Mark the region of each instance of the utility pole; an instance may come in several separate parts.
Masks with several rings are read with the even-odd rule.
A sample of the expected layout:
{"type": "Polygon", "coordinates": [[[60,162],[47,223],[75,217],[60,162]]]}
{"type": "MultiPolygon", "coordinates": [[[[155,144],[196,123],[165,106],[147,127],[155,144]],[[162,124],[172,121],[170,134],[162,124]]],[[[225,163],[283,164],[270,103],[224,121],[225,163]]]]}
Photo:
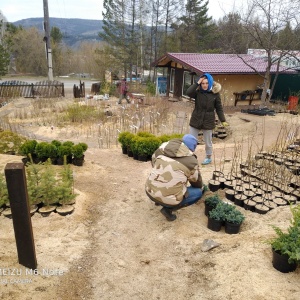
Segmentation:
{"type": "Polygon", "coordinates": [[[49,20],[48,1],[49,0],[43,0],[44,14],[44,28],[45,34],[44,39],[46,51],[46,55],[48,66],[48,80],[53,80],[53,76],[52,59],[52,55],[50,39],[50,33],[49,26],[50,28],[49,21],[49,20]]]}

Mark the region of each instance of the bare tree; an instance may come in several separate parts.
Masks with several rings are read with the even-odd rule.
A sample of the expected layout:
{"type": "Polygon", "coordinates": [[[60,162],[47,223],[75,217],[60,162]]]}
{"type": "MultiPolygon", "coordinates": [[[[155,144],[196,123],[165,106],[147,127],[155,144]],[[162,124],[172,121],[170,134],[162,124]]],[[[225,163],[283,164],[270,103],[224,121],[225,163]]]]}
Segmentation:
{"type": "MultiPolygon", "coordinates": [[[[284,36],[284,44],[282,34],[288,25],[296,27],[299,22],[300,1],[288,0],[250,0],[248,4],[248,9],[244,19],[243,20],[243,25],[245,32],[250,38],[252,47],[256,47],[265,50],[266,56],[266,69],[264,74],[260,74],[264,79],[262,98],[262,105],[266,104],[267,89],[269,89],[271,68],[276,68],[276,75],[278,76],[282,60],[288,56],[295,57],[295,50],[300,50],[299,38],[298,40],[292,35],[284,36]]],[[[276,82],[274,79],[271,91],[271,95],[276,82]]]]}

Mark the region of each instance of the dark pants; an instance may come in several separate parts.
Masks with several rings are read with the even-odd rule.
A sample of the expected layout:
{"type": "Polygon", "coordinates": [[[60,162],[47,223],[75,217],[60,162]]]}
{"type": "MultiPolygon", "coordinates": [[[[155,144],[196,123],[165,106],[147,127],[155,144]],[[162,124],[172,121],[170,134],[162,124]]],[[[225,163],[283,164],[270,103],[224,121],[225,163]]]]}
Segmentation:
{"type": "Polygon", "coordinates": [[[184,207],[190,206],[191,205],[197,202],[201,199],[202,195],[202,189],[193,187],[191,187],[191,186],[187,188],[188,192],[188,197],[185,197],[179,205],[173,206],[162,203],[158,201],[146,192],[147,196],[155,203],[164,207],[172,209],[172,211],[175,211],[184,207]]]}

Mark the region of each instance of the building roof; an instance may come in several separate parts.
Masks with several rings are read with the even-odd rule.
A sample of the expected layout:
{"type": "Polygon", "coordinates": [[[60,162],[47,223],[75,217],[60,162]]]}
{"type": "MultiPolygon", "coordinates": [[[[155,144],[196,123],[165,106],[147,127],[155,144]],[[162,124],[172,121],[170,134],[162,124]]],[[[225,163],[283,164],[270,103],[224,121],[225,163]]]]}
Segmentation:
{"type": "MultiPolygon", "coordinates": [[[[267,62],[262,58],[258,58],[248,54],[213,54],[191,53],[167,53],[152,64],[156,67],[165,67],[169,66],[172,61],[179,63],[187,69],[199,74],[206,72],[212,74],[253,74],[258,72],[265,73],[267,62]]],[[[280,67],[279,70],[282,73],[297,73],[293,70],[287,69],[286,67],[280,67]]],[[[271,73],[275,73],[277,66],[273,65],[271,68],[271,73]]]]}

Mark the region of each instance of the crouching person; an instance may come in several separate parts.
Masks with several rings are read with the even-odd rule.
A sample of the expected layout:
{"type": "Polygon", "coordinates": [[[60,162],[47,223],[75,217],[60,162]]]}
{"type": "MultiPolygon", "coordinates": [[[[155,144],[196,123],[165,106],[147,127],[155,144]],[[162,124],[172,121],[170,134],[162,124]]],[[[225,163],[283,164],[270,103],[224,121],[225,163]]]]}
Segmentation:
{"type": "Polygon", "coordinates": [[[162,144],[155,152],[152,157],[152,169],[145,185],[146,194],[157,205],[163,206],[160,212],[170,221],[174,221],[177,217],[172,213],[179,209],[196,203],[202,196],[203,191],[202,190],[203,186],[202,179],[197,158],[194,153],[198,141],[192,134],[185,134],[182,139],[176,138],[162,144]]]}

